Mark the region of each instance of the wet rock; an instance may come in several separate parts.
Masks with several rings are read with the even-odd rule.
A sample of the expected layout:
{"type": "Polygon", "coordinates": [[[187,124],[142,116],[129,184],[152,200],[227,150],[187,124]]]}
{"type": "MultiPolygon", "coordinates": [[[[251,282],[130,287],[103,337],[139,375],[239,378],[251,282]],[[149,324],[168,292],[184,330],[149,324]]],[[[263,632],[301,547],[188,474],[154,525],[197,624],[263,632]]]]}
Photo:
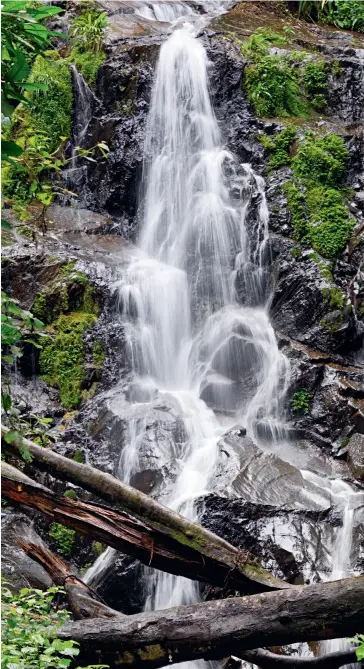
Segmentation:
{"type": "Polygon", "coordinates": [[[355,478],[360,481],[364,482],[364,435],[360,434],[354,434],[350,439],[347,447],[347,451],[348,463],[351,470],[355,478]]]}
{"type": "MultiPolygon", "coordinates": [[[[281,333],[290,338],[322,351],[339,352],[347,351],[356,346],[362,338],[361,328],[357,324],[348,296],[323,275],[320,266],[312,256],[312,252],[305,252],[299,257],[292,256],[292,250],[295,246],[287,241],[282,252],[276,262],[276,282],[270,306],[270,314],[274,327],[281,333]],[[335,302],[332,295],[340,295],[340,307],[335,302]],[[292,247],[289,255],[289,246],[292,247]]],[[[278,247],[281,247],[281,242],[277,241],[278,247]]]]}
{"type": "Polygon", "coordinates": [[[41,538],[33,528],[31,520],[31,512],[26,516],[18,511],[13,511],[10,505],[8,509],[6,506],[2,513],[2,535],[1,539],[2,561],[2,572],[3,576],[8,583],[11,589],[18,590],[25,587],[31,587],[35,588],[46,589],[52,585],[52,581],[45,570],[33,560],[25,554],[23,550],[17,545],[17,539],[20,539],[38,544],[43,545],[41,538]]]}

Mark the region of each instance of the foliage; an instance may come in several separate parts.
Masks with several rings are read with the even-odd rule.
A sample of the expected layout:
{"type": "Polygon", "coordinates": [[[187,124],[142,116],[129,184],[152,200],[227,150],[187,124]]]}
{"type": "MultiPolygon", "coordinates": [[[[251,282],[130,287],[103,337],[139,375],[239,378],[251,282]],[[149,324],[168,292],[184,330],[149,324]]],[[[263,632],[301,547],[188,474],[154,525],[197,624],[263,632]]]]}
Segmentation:
{"type": "Polygon", "coordinates": [[[310,408],[310,393],[306,390],[299,390],[294,393],[291,403],[291,408],[293,412],[298,413],[302,413],[306,416],[309,412],[310,408]]]}
{"type": "Polygon", "coordinates": [[[106,57],[105,52],[102,50],[95,53],[93,50],[87,50],[82,46],[74,46],[70,54],[69,60],[74,63],[76,67],[91,87],[95,86],[97,74],[99,69],[106,57]]]}
{"type": "Polygon", "coordinates": [[[106,12],[100,13],[97,8],[90,6],[80,13],[73,21],[70,30],[70,35],[73,46],[69,59],[74,64],[84,77],[90,86],[94,86],[96,82],[96,78],[99,68],[106,58],[106,55],[102,47],[104,37],[106,31],[107,21],[106,12]]]}
{"type": "Polygon", "coordinates": [[[45,84],[32,81],[28,79],[30,71],[29,61],[36,55],[44,51],[50,45],[50,37],[60,34],[49,30],[40,21],[64,11],[59,7],[42,5],[24,1],[2,0],[2,35],[1,39],[2,49],[2,111],[5,117],[10,117],[14,111],[14,107],[20,100],[27,104],[27,99],[24,95],[24,91],[38,91],[45,90],[45,84]]]}
{"type": "Polygon", "coordinates": [[[295,175],[306,180],[328,186],[334,187],[341,184],[345,175],[349,157],[349,153],[342,138],[334,134],[330,134],[323,138],[315,137],[309,132],[303,141],[300,145],[296,155],[292,161],[292,169],[295,175]]]}
{"type": "MultiPolygon", "coordinates": [[[[2,669],[66,669],[79,653],[78,644],[74,641],[62,641],[57,638],[52,638],[54,630],[61,626],[69,617],[68,611],[61,609],[57,609],[56,603],[64,589],[57,587],[52,587],[45,591],[37,589],[25,588],[14,594],[5,586],[2,590],[2,669]]],[[[107,665],[93,665],[83,669],[100,669],[107,668],[107,665]]]]}
{"type": "Polygon", "coordinates": [[[79,46],[83,45],[86,51],[100,52],[102,50],[103,38],[104,38],[107,24],[107,16],[106,12],[100,13],[97,8],[87,8],[86,10],[81,12],[78,17],[75,18],[70,29],[70,36],[79,46]]]}
{"type": "Polygon", "coordinates": [[[360,645],[355,649],[358,662],[359,662],[364,659],[364,634],[358,634],[352,639],[349,640],[352,641],[358,644],[360,645]]]}
{"type": "Polygon", "coordinates": [[[308,240],[312,246],[324,257],[331,259],[335,259],[344,249],[355,224],[355,221],[348,216],[348,212],[343,202],[343,198],[340,190],[331,189],[326,189],[322,187],[313,187],[306,190],[306,198],[307,208],[310,219],[310,227],[308,235],[308,240]]]}
{"type": "Polygon", "coordinates": [[[295,74],[287,58],[269,54],[268,49],[271,43],[275,42],[280,44],[285,43],[285,38],[275,33],[261,29],[252,35],[247,44],[241,46],[242,52],[246,55],[250,62],[245,69],[244,82],[249,99],[253,103],[258,116],[285,116],[289,115],[306,117],[307,112],[306,107],[301,99],[299,85],[295,74]]]}
{"type": "Polygon", "coordinates": [[[100,366],[102,365],[105,359],[105,349],[101,341],[96,341],[93,346],[93,360],[95,364],[95,365],[100,366]]]}
{"type": "Polygon", "coordinates": [[[319,21],[324,23],[333,24],[337,27],[342,29],[355,30],[360,32],[364,32],[364,5],[362,0],[300,0],[299,5],[299,15],[304,18],[315,21],[319,21]]]}
{"type": "Polygon", "coordinates": [[[265,148],[269,150],[271,155],[270,156],[269,167],[272,169],[276,169],[289,163],[290,161],[290,151],[292,144],[296,137],[296,132],[294,128],[290,127],[287,127],[273,137],[269,137],[265,135],[261,137],[261,142],[265,148]]]}
{"type": "Polygon", "coordinates": [[[285,182],[283,187],[287,202],[291,215],[291,219],[294,229],[294,239],[297,241],[305,241],[308,232],[309,226],[306,213],[305,198],[304,193],[301,187],[295,183],[285,182]]]}
{"type": "Polygon", "coordinates": [[[71,554],[75,539],[76,535],[76,531],[66,527],[58,523],[52,523],[49,531],[49,535],[55,542],[57,546],[58,552],[65,557],[69,557],[71,554]]]}
{"type": "Polygon", "coordinates": [[[83,364],[85,360],[85,350],[83,342],[83,333],[95,324],[97,318],[93,313],[75,313],[61,315],[53,325],[52,330],[54,334],[48,337],[40,356],[40,366],[44,379],[50,384],[59,388],[61,405],[68,410],[77,407],[82,398],[82,386],[85,376],[83,364]]]}
{"type": "MultiPolygon", "coordinates": [[[[9,297],[5,292],[1,292],[1,299],[2,310],[1,317],[2,355],[2,361],[13,367],[17,361],[23,354],[22,348],[24,344],[28,343],[37,348],[42,348],[37,340],[43,333],[43,323],[39,320],[30,312],[22,309],[19,305],[18,301],[9,297]]],[[[23,443],[22,439],[22,435],[19,431],[24,425],[19,416],[19,412],[13,405],[11,394],[10,382],[6,374],[3,373],[1,393],[1,398],[2,408],[12,429],[7,433],[5,440],[9,443],[16,439],[20,442],[20,451],[24,460],[28,462],[32,459],[30,453],[23,443]]],[[[45,420],[34,416],[35,421],[45,420]]]]}
{"type": "Polygon", "coordinates": [[[327,85],[327,79],[329,71],[328,63],[324,59],[319,59],[308,63],[307,64],[304,69],[302,80],[311,103],[315,110],[320,112],[325,110],[327,106],[327,100],[326,98],[328,90],[327,85]]]}

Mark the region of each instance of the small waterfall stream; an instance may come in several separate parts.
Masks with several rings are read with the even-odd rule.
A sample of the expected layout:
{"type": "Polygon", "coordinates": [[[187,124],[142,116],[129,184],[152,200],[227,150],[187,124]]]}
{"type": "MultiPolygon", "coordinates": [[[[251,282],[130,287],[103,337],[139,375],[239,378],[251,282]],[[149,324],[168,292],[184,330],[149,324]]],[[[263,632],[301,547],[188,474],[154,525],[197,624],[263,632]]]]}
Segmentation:
{"type": "MultiPolygon", "coordinates": [[[[175,445],[175,456],[181,467],[173,492],[164,503],[191,519],[196,519],[195,499],[207,492],[219,457],[217,443],[224,432],[237,423],[245,427],[248,435],[261,446],[284,443],[285,430],[282,421],[282,406],[289,379],[289,363],[278,347],[267,309],[268,218],[263,179],[254,173],[249,165],[240,165],[232,154],[224,148],[209,96],[207,55],[202,44],[196,37],[196,24],[178,26],[162,46],[156,70],[145,140],[143,180],[144,191],[140,212],[142,223],[139,245],[116,288],[133,372],[129,401],[148,404],[156,393],[177,405],[186,437],[183,446],[175,445]]],[[[349,571],[351,538],[354,519],[353,491],[348,484],[333,482],[303,470],[302,475],[321,491],[324,487],[343,513],[343,526],[338,534],[330,579],[346,575],[349,571]]],[[[154,610],[195,602],[199,599],[198,585],[188,579],[148,570],[146,610],[154,610]]],[[[146,429],[145,421],[134,418],[129,421],[127,444],[120,456],[119,477],[128,483],[138,463],[138,448],[146,429]]],[[[172,16],[169,3],[149,3],[137,13],[152,20],[173,21],[194,12],[181,3],[174,3],[172,16]]],[[[89,570],[85,580],[89,583],[101,578],[115,551],[109,548],[89,570]]],[[[187,663],[191,669],[201,663],[187,663]]]]}

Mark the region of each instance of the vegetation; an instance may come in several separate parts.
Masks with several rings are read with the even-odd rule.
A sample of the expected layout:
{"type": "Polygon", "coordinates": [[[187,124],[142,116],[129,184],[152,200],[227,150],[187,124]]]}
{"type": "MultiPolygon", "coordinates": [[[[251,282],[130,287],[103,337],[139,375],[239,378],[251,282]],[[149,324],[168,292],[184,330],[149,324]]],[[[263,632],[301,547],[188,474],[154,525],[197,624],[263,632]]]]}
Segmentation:
{"type": "Polygon", "coordinates": [[[107,23],[107,18],[105,12],[100,13],[98,9],[90,5],[75,18],[70,29],[70,35],[73,46],[69,60],[75,64],[77,68],[82,74],[90,86],[94,86],[96,82],[96,78],[99,68],[106,58],[106,55],[103,49],[103,41],[105,34],[107,23]]]}
{"type": "Polygon", "coordinates": [[[292,145],[296,137],[296,130],[291,127],[286,127],[286,128],[274,136],[270,137],[263,135],[260,140],[263,146],[270,150],[270,155],[269,168],[273,170],[290,163],[290,153],[292,145]]]}
{"type": "MultiPolygon", "coordinates": [[[[59,587],[52,587],[45,591],[29,588],[24,588],[19,592],[13,594],[6,584],[2,589],[2,669],[67,669],[78,655],[79,651],[77,642],[71,640],[63,641],[49,636],[50,629],[60,627],[70,616],[68,611],[57,606],[64,590],[59,587]]],[[[84,669],[102,669],[108,665],[92,665],[84,669]]]]}
{"type": "Polygon", "coordinates": [[[93,360],[95,364],[95,365],[100,366],[102,365],[105,359],[105,350],[103,345],[101,341],[97,341],[94,343],[93,350],[93,360]]]}
{"type": "MultiPolygon", "coordinates": [[[[341,29],[354,30],[364,32],[364,5],[362,0],[300,0],[299,5],[299,15],[304,18],[329,24],[332,24],[341,29]]],[[[288,2],[288,6],[291,4],[288,2]]]]}
{"type": "Polygon", "coordinates": [[[309,412],[310,408],[310,393],[306,390],[299,390],[294,393],[291,403],[291,408],[293,412],[298,413],[302,413],[306,416],[309,412]]]}
{"type": "Polygon", "coordinates": [[[85,349],[83,341],[83,335],[86,330],[94,325],[97,320],[95,314],[74,312],[61,315],[52,325],[50,329],[51,334],[44,342],[40,357],[40,368],[44,379],[50,384],[59,388],[61,405],[68,410],[76,408],[82,399],[82,386],[85,376],[84,364],[85,360],[85,349]]]}
{"type": "Polygon", "coordinates": [[[52,523],[49,531],[49,535],[56,543],[58,552],[65,557],[69,557],[71,554],[73,545],[75,540],[76,534],[75,530],[70,529],[58,523],[52,523]]]}
{"type": "Polygon", "coordinates": [[[311,104],[316,111],[323,112],[327,107],[327,92],[328,94],[327,80],[329,72],[329,64],[323,59],[318,59],[318,60],[307,63],[303,72],[302,81],[304,85],[311,104]]]}
{"type": "MultiPolygon", "coordinates": [[[[2,362],[6,364],[9,369],[14,368],[18,360],[22,357],[24,344],[29,344],[37,348],[41,348],[38,338],[43,335],[43,323],[34,316],[31,312],[21,309],[17,300],[11,298],[3,291],[1,297],[1,312],[2,362]]],[[[9,376],[5,370],[2,376],[1,399],[2,408],[11,427],[10,431],[5,438],[10,443],[15,439],[20,437],[19,429],[25,427],[24,422],[19,419],[19,412],[13,405],[9,376]]],[[[28,450],[23,446],[21,455],[25,461],[31,461],[31,456],[28,450]]],[[[31,433],[38,437],[41,430],[34,428],[31,433]]],[[[35,422],[43,420],[34,416],[35,422]]],[[[26,422],[26,427],[29,428],[29,422],[26,422]]]]}

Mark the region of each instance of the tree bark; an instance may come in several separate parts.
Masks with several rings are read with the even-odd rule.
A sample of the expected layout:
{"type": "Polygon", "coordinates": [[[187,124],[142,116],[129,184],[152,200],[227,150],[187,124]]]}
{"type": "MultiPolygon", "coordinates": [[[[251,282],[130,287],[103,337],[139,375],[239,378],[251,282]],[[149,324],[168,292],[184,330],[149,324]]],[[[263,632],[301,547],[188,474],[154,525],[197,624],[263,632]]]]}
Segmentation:
{"type": "Polygon", "coordinates": [[[245,661],[250,662],[260,667],[260,669],[339,669],[345,665],[357,662],[356,654],[354,649],[349,648],[345,650],[327,654],[317,657],[304,658],[291,656],[279,655],[264,649],[258,648],[257,649],[246,651],[241,654],[241,659],[245,661]]]}
{"type": "MultiPolygon", "coordinates": [[[[252,583],[238,570],[231,570],[227,565],[212,558],[205,557],[197,551],[165,534],[156,527],[151,526],[127,513],[94,503],[80,501],[57,495],[49,489],[37,483],[12,466],[1,462],[2,494],[17,502],[35,508],[54,520],[66,526],[136,558],[145,564],[175,575],[180,575],[221,587],[225,586],[246,592],[264,592],[267,588],[260,584],[252,583]]],[[[240,560],[254,560],[250,554],[240,551],[240,560]]]]}
{"type": "Polygon", "coordinates": [[[231,655],[240,656],[247,650],[262,646],[282,645],[291,643],[351,636],[364,627],[364,576],[355,578],[266,593],[240,598],[233,598],[126,617],[122,619],[98,619],[66,624],[56,634],[65,640],[74,639],[82,645],[78,663],[104,662],[112,668],[141,667],[156,669],[168,664],[201,659],[218,660],[231,655]]]}
{"type": "Polygon", "coordinates": [[[72,574],[68,566],[58,557],[40,545],[20,540],[18,540],[18,544],[28,555],[42,566],[47,572],[55,584],[64,587],[70,609],[76,619],[96,618],[125,617],[124,615],[112,609],[103,603],[95,592],[90,588],[80,579],[76,575],[72,574]]]}
{"type": "MultiPolygon", "coordinates": [[[[165,538],[164,545],[173,547],[173,554],[183,554],[194,563],[189,573],[184,574],[196,580],[200,580],[249,592],[258,592],[295,587],[290,584],[275,578],[260,566],[258,561],[250,553],[238,549],[200,525],[189,520],[141,492],[126,484],[120,482],[117,478],[87,465],[78,463],[54,452],[48,448],[43,448],[26,439],[15,439],[9,444],[5,442],[5,447],[19,455],[22,446],[28,449],[35,463],[42,469],[51,472],[53,476],[69,481],[82,487],[108,502],[133,516],[134,526],[139,522],[150,529],[152,536],[165,538]],[[204,574],[211,573],[211,568],[215,576],[206,578],[204,574]]],[[[155,545],[149,544],[149,557],[155,567],[163,569],[155,554],[155,545]]],[[[167,569],[170,573],[182,573],[171,568],[172,560],[167,569]]],[[[7,427],[2,427],[2,435],[6,437],[8,431],[7,427]]],[[[119,550],[133,554],[126,549],[119,546],[119,550]]],[[[22,503],[31,503],[25,501],[25,494],[22,503]]]]}

